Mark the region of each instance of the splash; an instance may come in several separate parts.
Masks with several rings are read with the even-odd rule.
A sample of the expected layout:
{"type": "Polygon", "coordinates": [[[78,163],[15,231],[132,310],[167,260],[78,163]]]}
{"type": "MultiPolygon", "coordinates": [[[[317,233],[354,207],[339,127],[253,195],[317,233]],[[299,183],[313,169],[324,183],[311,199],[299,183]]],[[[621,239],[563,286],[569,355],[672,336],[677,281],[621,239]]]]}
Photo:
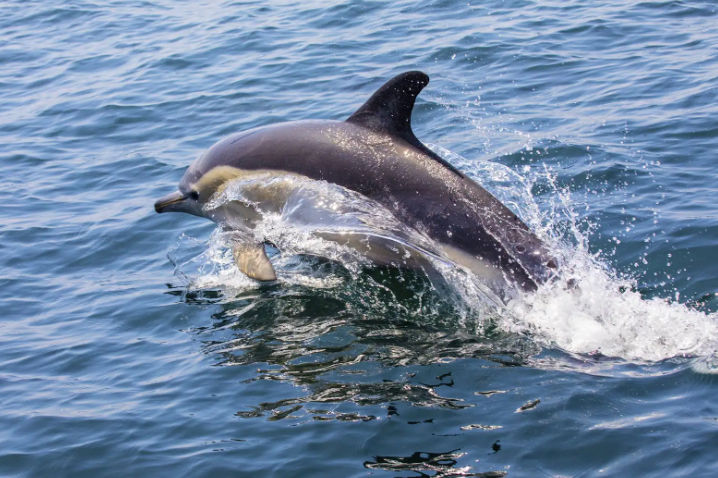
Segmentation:
{"type": "MultiPolygon", "coordinates": [[[[264,287],[238,272],[229,247],[239,233],[243,240],[268,241],[275,245],[269,255],[278,272],[280,286],[299,286],[314,290],[343,290],[353,288],[377,262],[393,267],[414,264],[425,274],[422,304],[413,311],[417,317],[441,308],[440,303],[450,301],[464,328],[476,321],[480,333],[490,324],[503,332],[530,338],[538,345],[577,354],[618,358],[635,362],[658,361],[674,357],[698,357],[693,368],[711,374],[718,368],[714,356],[718,343],[718,314],[707,314],[675,301],[643,298],[635,289],[635,279],[620,276],[597,254],[590,253],[587,230],[596,227],[581,220],[572,207],[570,193],[556,186],[555,177],[547,170],[517,172],[501,164],[490,162],[474,163],[436,145],[428,146],[451,162],[517,213],[551,248],[562,264],[560,279],[540,286],[536,293],[518,293],[502,300],[477,277],[444,257],[430,238],[396,220],[388,209],[356,193],[331,184],[287,176],[256,178],[235,182],[207,206],[215,209],[234,201],[257,209],[262,220],[230,231],[217,227],[206,244],[184,236],[171,255],[179,276],[193,289],[219,288],[233,293],[264,287]],[[270,188],[283,204],[266,207],[258,198],[256,190],[270,188]],[[539,202],[532,192],[538,186],[550,192],[539,202]]],[[[383,288],[388,286],[369,280],[369,287],[383,288]]],[[[399,307],[403,300],[392,294],[399,307]]],[[[347,296],[349,301],[365,299],[347,296]]]]}

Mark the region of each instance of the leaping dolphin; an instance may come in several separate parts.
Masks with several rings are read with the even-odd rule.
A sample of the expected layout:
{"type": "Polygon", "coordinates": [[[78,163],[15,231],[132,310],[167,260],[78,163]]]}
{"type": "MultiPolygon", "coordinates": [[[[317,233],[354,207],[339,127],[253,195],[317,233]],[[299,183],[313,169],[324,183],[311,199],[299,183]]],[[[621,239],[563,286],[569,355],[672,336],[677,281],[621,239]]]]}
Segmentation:
{"type": "MultiPolygon", "coordinates": [[[[179,184],[178,191],[159,199],[155,204],[156,212],[183,212],[209,218],[222,224],[227,221],[227,214],[208,213],[204,206],[232,180],[260,174],[288,174],[336,184],[374,200],[392,212],[399,221],[424,233],[440,245],[447,257],[481,275],[486,275],[488,269],[497,270],[510,282],[525,290],[533,290],[554,275],[557,264],[544,243],[512,212],[492,195],[419,141],[411,130],[411,114],[417,96],[430,80],[424,72],[410,71],[399,75],[388,81],[345,121],[311,120],[281,123],[252,129],[235,134],[219,141],[189,166],[179,184]]],[[[263,281],[276,279],[276,274],[262,243],[238,243],[233,246],[233,255],[240,270],[250,277],[263,281]]],[[[254,214],[246,207],[236,214],[254,214]]]]}

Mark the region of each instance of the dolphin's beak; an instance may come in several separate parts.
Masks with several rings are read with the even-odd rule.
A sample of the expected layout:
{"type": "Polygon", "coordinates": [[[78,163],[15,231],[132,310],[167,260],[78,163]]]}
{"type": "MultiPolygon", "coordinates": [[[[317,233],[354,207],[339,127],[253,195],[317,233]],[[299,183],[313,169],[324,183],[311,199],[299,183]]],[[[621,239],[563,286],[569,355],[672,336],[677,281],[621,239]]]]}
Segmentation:
{"type": "Polygon", "coordinates": [[[176,191],[156,201],[154,207],[157,213],[169,212],[178,210],[177,206],[187,200],[187,196],[183,195],[180,191],[176,191]]]}

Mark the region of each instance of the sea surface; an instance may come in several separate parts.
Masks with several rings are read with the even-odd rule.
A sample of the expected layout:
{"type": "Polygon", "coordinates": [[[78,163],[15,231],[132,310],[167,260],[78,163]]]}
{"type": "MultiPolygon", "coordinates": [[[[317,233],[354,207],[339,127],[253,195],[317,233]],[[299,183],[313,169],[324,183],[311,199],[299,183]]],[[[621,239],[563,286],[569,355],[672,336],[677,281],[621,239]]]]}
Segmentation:
{"type": "MultiPolygon", "coordinates": [[[[4,1],[0,12],[0,477],[459,477],[718,477],[718,4],[713,1],[552,0],[422,1],[4,1]],[[277,247],[269,248],[279,279],[264,285],[242,276],[232,264],[229,238],[213,222],[186,214],[155,214],[153,201],[174,190],[186,167],[221,137],[254,127],[301,119],[345,119],[385,81],[407,70],[424,70],[432,79],[418,99],[411,121],[417,137],[510,206],[561,258],[560,277],[533,292],[495,301],[478,278],[450,262],[437,265],[439,275],[369,263],[353,250],[315,238],[316,224],[298,222],[290,210],[266,217],[262,226],[277,247]]],[[[411,226],[393,222],[369,201],[326,183],[299,185],[299,200],[306,208],[336,213],[331,227],[353,227],[378,214],[381,230],[411,239],[411,226]]]]}

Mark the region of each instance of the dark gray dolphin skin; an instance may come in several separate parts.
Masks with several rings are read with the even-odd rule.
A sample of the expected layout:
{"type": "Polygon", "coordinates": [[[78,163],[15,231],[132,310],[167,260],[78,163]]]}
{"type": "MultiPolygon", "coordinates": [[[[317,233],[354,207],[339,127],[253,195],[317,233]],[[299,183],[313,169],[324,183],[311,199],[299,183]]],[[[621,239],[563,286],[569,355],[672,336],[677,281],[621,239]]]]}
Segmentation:
{"type": "MultiPolygon", "coordinates": [[[[410,71],[399,75],[387,82],[345,121],[296,121],[261,127],[238,133],[221,140],[189,166],[179,184],[179,190],[157,201],[154,206],[157,213],[179,211],[223,221],[205,213],[202,207],[232,179],[268,172],[296,175],[337,184],[378,202],[391,211],[398,220],[426,234],[439,244],[448,257],[480,275],[497,271],[509,282],[524,290],[533,290],[554,275],[558,265],[547,248],[516,215],[488,192],[420,142],[411,129],[411,113],[418,94],[430,81],[424,72],[410,71]]],[[[276,274],[261,244],[237,244],[233,253],[240,270],[249,276],[261,280],[275,280],[276,274]]]]}

